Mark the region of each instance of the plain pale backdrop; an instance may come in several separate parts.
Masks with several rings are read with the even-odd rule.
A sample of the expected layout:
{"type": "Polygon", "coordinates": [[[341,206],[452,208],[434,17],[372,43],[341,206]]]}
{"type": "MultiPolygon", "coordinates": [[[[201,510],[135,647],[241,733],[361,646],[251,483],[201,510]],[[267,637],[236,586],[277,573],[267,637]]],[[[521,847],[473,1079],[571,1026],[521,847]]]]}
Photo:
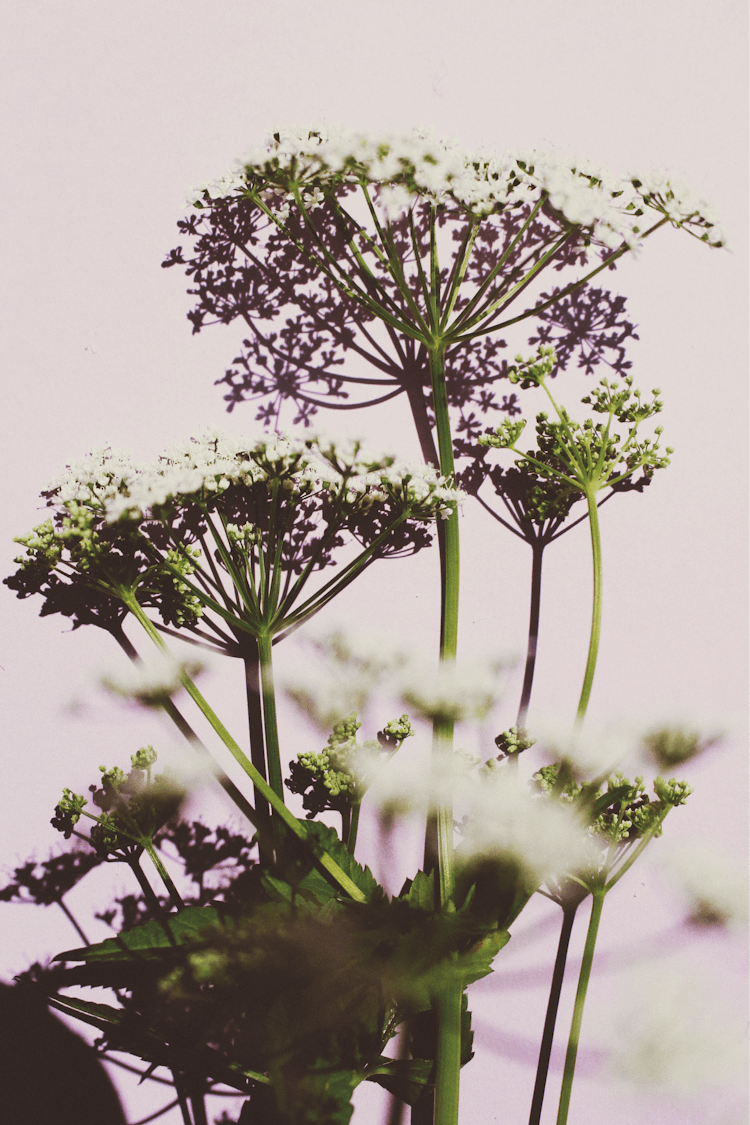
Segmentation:
{"type": "MultiPolygon", "coordinates": [[[[12,570],[13,537],[40,521],[39,491],[65,461],[105,442],[147,455],[214,422],[254,433],[252,406],[224,415],[220,388],[212,386],[240,349],[241,327],[213,328],[191,338],[184,275],[160,269],[190,187],[219,175],[270,127],[320,119],[372,131],[408,130],[421,123],[462,142],[507,148],[555,145],[622,171],[666,167],[714,202],[727,227],[730,251],[711,251],[683,233],[666,228],[606,280],[626,298],[641,340],[629,349],[637,385],[663,389],[665,438],[677,449],[672,465],[645,494],[619,497],[602,511],[605,577],[604,632],[589,721],[678,717],[728,729],[725,745],[684,771],[697,791],[666,827],[672,841],[708,842],[744,866],[746,852],[746,344],[747,197],[746,8],[742,2],[559,0],[457,4],[422,0],[249,2],[27,0],[5,5],[0,21],[2,104],[2,536],[3,574],[12,570]]],[[[3,710],[2,863],[6,869],[59,843],[47,821],[64,785],[83,791],[101,761],[114,765],[147,741],[175,757],[181,749],[164,720],[116,704],[93,687],[98,669],[118,659],[108,637],[49,618],[4,590],[0,600],[3,710]]],[[[738,1125],[747,1119],[743,1086],[731,1081],[697,1092],[654,1091],[610,1080],[598,1056],[644,965],[693,984],[698,1020],[703,998],[737,1044],[745,1033],[745,938],[678,930],[683,908],[646,863],[607,900],[583,1034],[580,1077],[573,1095],[570,1123],[738,1125]]],[[[462,1080],[462,1125],[525,1122],[555,940],[542,902],[530,908],[506,954],[507,968],[473,990],[477,1055],[462,1080]],[[539,938],[522,948],[522,931],[540,922],[539,938]]],[[[528,549],[467,505],[463,518],[460,653],[481,656],[522,651],[527,617],[528,549]]],[[[577,699],[586,651],[590,596],[587,536],[579,529],[547,552],[536,703],[539,713],[570,715],[577,699]]],[[[340,617],[378,606],[362,623],[418,643],[427,653],[436,649],[437,556],[428,554],[366,574],[337,606],[340,617]]],[[[3,905],[0,972],[6,977],[71,944],[69,925],[55,910],[3,905]]],[[[345,416],[345,427],[418,453],[403,403],[345,416]]],[[[207,676],[206,691],[241,728],[236,668],[207,676]]],[[[125,1096],[132,1121],[159,1105],[160,1094],[128,1085],[125,1096]]],[[[359,1125],[381,1120],[380,1091],[358,1091],[359,1125]]],[[[281,717],[291,743],[314,735],[288,712],[281,717]]],[[[559,1059],[543,1120],[554,1121],[559,1059]]],[[[561,1041],[571,1014],[572,984],[562,999],[561,1041]]],[[[70,896],[85,918],[91,896],[70,896]]],[[[330,429],[343,417],[328,414],[320,422],[330,429]]],[[[91,938],[106,936],[103,925],[90,924],[91,938]]],[[[581,955],[582,925],[571,956],[581,955]]]]}

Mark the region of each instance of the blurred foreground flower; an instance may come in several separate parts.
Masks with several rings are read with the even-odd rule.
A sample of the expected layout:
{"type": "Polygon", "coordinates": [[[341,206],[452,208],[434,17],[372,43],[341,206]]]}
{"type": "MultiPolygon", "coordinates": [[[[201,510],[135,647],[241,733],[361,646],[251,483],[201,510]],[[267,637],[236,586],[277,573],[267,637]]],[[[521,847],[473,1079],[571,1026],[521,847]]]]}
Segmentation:
{"type": "Polygon", "coordinates": [[[662,869],[669,880],[687,900],[690,910],[689,921],[696,925],[738,928],[748,923],[748,885],[746,872],[727,857],[721,856],[706,846],[696,845],[671,846],[662,859],[662,869]]]}
{"type": "Polygon", "coordinates": [[[194,677],[206,667],[202,661],[194,659],[179,661],[167,652],[156,652],[148,661],[107,671],[101,678],[102,685],[115,694],[136,700],[146,706],[158,707],[182,688],[184,676],[194,677]]]}
{"type": "Polygon", "coordinates": [[[569,723],[558,723],[548,720],[533,723],[533,731],[538,747],[547,752],[553,761],[564,763],[576,780],[587,780],[599,777],[604,778],[621,766],[631,757],[640,737],[634,729],[623,724],[596,728],[578,728],[572,731],[569,723]]]}
{"type": "Polygon", "coordinates": [[[416,716],[429,720],[458,722],[471,719],[483,720],[500,697],[503,686],[500,675],[503,666],[499,661],[491,666],[461,662],[446,661],[438,665],[422,660],[415,660],[409,663],[400,675],[398,686],[402,700],[416,716]]]}
{"type": "Polygon", "coordinates": [[[634,999],[616,1029],[615,1047],[609,1060],[615,1072],[637,1083],[682,1093],[721,1083],[735,1074],[744,1063],[743,1036],[733,1035],[726,1023],[725,1016],[713,999],[713,992],[697,987],[694,978],[664,977],[662,972],[651,971],[634,990],[634,999]]]}

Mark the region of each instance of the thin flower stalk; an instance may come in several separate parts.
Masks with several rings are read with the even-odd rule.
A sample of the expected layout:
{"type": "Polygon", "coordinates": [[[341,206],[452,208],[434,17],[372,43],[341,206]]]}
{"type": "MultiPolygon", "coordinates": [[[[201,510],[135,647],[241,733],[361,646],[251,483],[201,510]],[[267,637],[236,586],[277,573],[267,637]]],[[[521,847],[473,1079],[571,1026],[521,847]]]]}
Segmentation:
{"type": "Polygon", "coordinates": [[[662,427],[656,426],[654,439],[640,439],[637,433],[642,422],[661,411],[660,390],[654,389],[651,403],[642,403],[640,391],[632,390],[632,377],[625,377],[623,384],[603,379],[595,390],[581,400],[596,413],[605,415],[605,422],[595,424],[590,418],[581,424],[573,420],[565,408],[558,405],[546,382],[556,362],[554,348],[542,346],[536,356],[524,361],[520,355],[510,378],[525,388],[538,387],[544,390],[557,415],[557,421],[550,421],[545,413],[538,413],[536,431],[538,448],[532,452],[518,450],[517,443],[526,423],[507,421],[478,439],[481,446],[511,449],[518,456],[517,466],[555,483],[559,486],[586,499],[591,541],[593,577],[592,611],[588,654],[575,724],[582,725],[588,707],[596,666],[601,629],[602,591],[602,555],[597,496],[605,488],[641,487],[650,481],[655,470],[669,465],[670,446],[662,453],[658,447],[662,427]],[[628,427],[623,440],[614,423],[628,427]],[[637,472],[643,473],[640,482],[632,483],[637,472]]]}
{"type": "MultiPolygon", "coordinates": [[[[655,800],[648,799],[642,777],[637,777],[633,784],[619,773],[607,779],[606,790],[597,796],[598,782],[584,786],[565,779],[562,767],[544,767],[536,776],[545,792],[555,792],[565,799],[579,802],[582,814],[594,815],[591,831],[601,850],[599,862],[589,871],[569,876],[573,887],[557,888],[552,896],[566,908],[565,901],[581,901],[581,890],[592,895],[592,906],[578,982],[566,1054],[557,1120],[557,1125],[566,1125],[569,1110],[584,1009],[604,900],[609,892],[626,873],[652,840],[661,834],[663,822],[671,809],[685,803],[692,790],[685,782],[656,778],[654,782],[655,800]]],[[[537,1075],[531,1121],[532,1125],[539,1121],[547,1068],[540,1068],[537,1075]]],[[[554,1024],[554,1016],[545,1022],[545,1031],[551,1047],[554,1024]]],[[[567,949],[565,949],[559,974],[561,982],[567,949]]]]}

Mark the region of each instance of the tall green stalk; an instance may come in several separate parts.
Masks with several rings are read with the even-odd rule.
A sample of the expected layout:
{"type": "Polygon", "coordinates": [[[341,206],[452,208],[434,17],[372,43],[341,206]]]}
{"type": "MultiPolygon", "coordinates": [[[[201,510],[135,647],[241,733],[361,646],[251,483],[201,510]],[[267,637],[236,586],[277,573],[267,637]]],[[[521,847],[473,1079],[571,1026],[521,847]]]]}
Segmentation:
{"type": "Polygon", "coordinates": [[[283,803],[284,798],[281,768],[275,693],[272,662],[272,638],[269,634],[261,633],[257,637],[260,666],[263,715],[263,724],[269,784],[283,803]]]}
{"type": "MultiPolygon", "coordinates": [[[[460,979],[442,987],[437,999],[437,1038],[434,1125],[457,1125],[461,1055],[461,1014],[463,985],[460,979]]],[[[443,550],[441,554],[441,606],[440,661],[455,661],[457,649],[459,586],[459,534],[457,510],[455,506],[443,526],[443,550]]],[[[441,340],[430,349],[430,366],[441,473],[449,477],[455,472],[445,376],[445,347],[441,340]]],[[[439,805],[437,812],[437,829],[439,908],[444,911],[454,911],[453,807],[450,802],[439,805]]],[[[436,720],[433,729],[433,752],[437,758],[451,756],[453,743],[453,721],[436,720]]]]}
{"type": "Polygon", "coordinates": [[[602,565],[601,542],[595,490],[588,490],[586,494],[587,499],[592,549],[593,580],[592,619],[589,647],[586,668],[576,718],[576,725],[582,724],[587,710],[595,672],[600,637],[602,604],[602,565]]]}

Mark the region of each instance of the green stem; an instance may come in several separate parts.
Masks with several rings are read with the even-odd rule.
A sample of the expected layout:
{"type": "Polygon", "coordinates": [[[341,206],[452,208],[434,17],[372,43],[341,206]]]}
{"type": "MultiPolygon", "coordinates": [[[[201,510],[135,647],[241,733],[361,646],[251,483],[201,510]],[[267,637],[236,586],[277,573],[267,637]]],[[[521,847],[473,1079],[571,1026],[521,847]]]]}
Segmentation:
{"type": "Polygon", "coordinates": [[[360,801],[351,805],[350,817],[347,840],[347,848],[350,854],[354,854],[356,843],[358,830],[360,811],[360,801]]]}
{"type": "Polygon", "coordinates": [[[460,979],[443,987],[437,999],[438,1032],[437,1047],[435,1093],[435,1108],[434,1125],[455,1125],[458,1121],[461,1050],[461,1027],[463,984],[460,979]]]}
{"type": "Polygon", "coordinates": [[[158,899],[145,874],[141,868],[137,858],[131,857],[127,861],[133,873],[138,881],[145,898],[147,902],[154,911],[157,918],[162,918],[166,915],[158,899]]]}
{"type": "Polygon", "coordinates": [[[281,767],[272,661],[272,637],[266,634],[260,634],[257,639],[260,665],[263,712],[263,722],[269,783],[282,804],[284,800],[281,767]]]}
{"type": "MultiPolygon", "coordinates": [[[[435,1104],[435,1125],[457,1125],[461,1055],[461,1017],[463,986],[460,980],[442,987],[437,997],[437,1042],[435,1104]]],[[[440,661],[455,661],[457,646],[459,579],[459,533],[457,509],[454,505],[450,515],[443,525],[443,549],[441,553],[441,608],[440,661]]],[[[430,348],[430,365],[433,401],[436,423],[441,474],[451,477],[454,471],[453,451],[445,375],[445,345],[440,341],[430,348]]],[[[437,834],[439,906],[442,911],[454,910],[454,884],[453,807],[449,800],[437,809],[437,834]]],[[[433,727],[433,757],[436,763],[453,752],[453,721],[436,720],[433,727]]]]}
{"type": "Polygon", "coordinates": [[[531,696],[534,676],[538,641],[540,613],[543,553],[547,543],[537,537],[532,543],[533,555],[528,640],[524,679],[516,724],[519,729],[525,728],[531,696]]]}
{"type": "MultiPolygon", "coordinates": [[[[315,846],[303,824],[294,817],[235,741],[187,674],[183,673],[180,678],[181,682],[227,748],[261,794],[278,814],[286,827],[312,851],[318,863],[354,901],[365,901],[365,895],[331,857],[323,850],[315,846]]],[[[158,631],[136,600],[128,591],[121,591],[121,598],[160,650],[167,649],[158,631]]]]}
{"type": "Polygon", "coordinates": [[[149,856],[166,887],[169,894],[177,910],[183,909],[185,905],[172,880],[165,868],[153,845],[152,841],[143,839],[143,845],[144,849],[149,856]]]}
{"type": "MultiPolygon", "coordinates": [[[[257,641],[254,637],[248,644],[249,651],[243,659],[245,673],[249,736],[252,762],[260,774],[267,779],[262,718],[259,666],[259,654],[257,641]]],[[[259,852],[262,862],[267,863],[273,858],[270,849],[270,811],[268,803],[255,786],[255,813],[259,827],[259,852]]]]}
{"type": "Polygon", "coordinates": [[[595,672],[600,637],[602,600],[602,567],[601,544],[596,495],[595,491],[587,491],[587,501],[591,536],[593,571],[593,591],[592,620],[589,649],[584,679],[576,717],[576,725],[581,726],[587,710],[595,672]]]}
{"type": "Polygon", "coordinates": [[[596,941],[606,890],[601,888],[594,891],[590,919],[585,944],[566,1055],[558,1114],[556,1125],[566,1125],[574,1076],[584,1006],[593,960],[596,941]]]}

